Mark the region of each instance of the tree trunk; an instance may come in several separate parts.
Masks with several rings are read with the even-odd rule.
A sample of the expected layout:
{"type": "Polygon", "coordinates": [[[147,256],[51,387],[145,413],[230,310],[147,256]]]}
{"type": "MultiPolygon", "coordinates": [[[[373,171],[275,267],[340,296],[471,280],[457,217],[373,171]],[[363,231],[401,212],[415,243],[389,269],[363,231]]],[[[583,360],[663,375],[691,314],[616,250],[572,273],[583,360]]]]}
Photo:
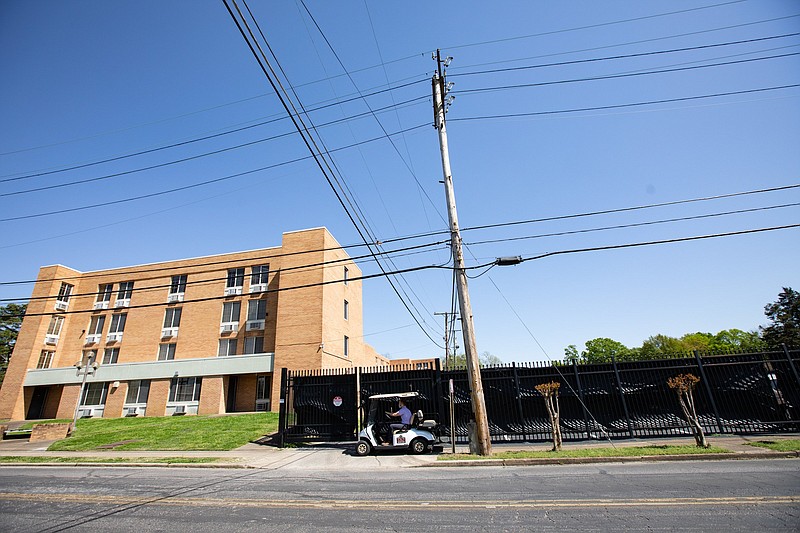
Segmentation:
{"type": "Polygon", "coordinates": [[[691,429],[697,446],[707,448],[709,446],[707,442],[701,425],[698,420],[694,406],[693,397],[690,391],[679,394],[679,401],[687,422],[691,429]]]}
{"type": "Polygon", "coordinates": [[[560,417],[557,403],[557,399],[554,400],[553,396],[551,396],[546,398],[546,403],[551,424],[551,430],[553,442],[553,447],[552,451],[561,451],[562,441],[560,427],[560,417]]]}

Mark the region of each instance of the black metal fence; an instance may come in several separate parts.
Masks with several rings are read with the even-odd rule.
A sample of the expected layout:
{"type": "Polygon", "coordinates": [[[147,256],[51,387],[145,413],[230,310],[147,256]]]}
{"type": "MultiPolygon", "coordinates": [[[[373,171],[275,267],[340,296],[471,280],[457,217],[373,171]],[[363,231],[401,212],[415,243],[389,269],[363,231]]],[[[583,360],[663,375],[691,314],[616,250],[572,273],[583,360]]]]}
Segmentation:
{"type": "MultiPolygon", "coordinates": [[[[667,379],[679,374],[692,373],[701,379],[694,393],[697,412],[706,433],[800,432],[800,350],[781,351],[724,355],[693,355],[646,361],[593,364],[515,364],[482,368],[481,372],[492,442],[545,441],[551,439],[549,419],[545,405],[535,386],[552,380],[560,383],[561,428],[564,440],[649,437],[692,435],[684,419],[675,393],[667,386],[667,379]]],[[[452,405],[455,418],[454,432],[457,442],[466,442],[472,413],[467,373],[465,369],[441,370],[438,365],[432,369],[389,369],[385,367],[293,372],[283,369],[281,395],[280,432],[284,442],[354,440],[363,422],[363,409],[369,396],[375,394],[411,391],[419,392],[420,396],[412,408],[438,420],[443,435],[450,435],[450,379],[453,383],[452,405]]]]}

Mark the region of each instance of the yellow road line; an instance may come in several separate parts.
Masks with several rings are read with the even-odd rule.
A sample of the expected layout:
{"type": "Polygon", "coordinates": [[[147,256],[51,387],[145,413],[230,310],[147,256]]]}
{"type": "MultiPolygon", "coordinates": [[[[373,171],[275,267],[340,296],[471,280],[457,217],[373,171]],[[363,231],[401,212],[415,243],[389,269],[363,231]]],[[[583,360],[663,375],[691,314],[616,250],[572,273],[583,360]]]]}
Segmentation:
{"type": "Polygon", "coordinates": [[[800,495],[776,496],[701,498],[644,498],[622,499],[559,499],[537,500],[477,500],[401,502],[380,500],[364,501],[334,500],[266,500],[215,498],[183,498],[114,496],[87,494],[0,493],[0,501],[18,501],[120,505],[210,506],[272,508],[351,509],[374,509],[409,510],[474,509],[480,507],[494,509],[537,509],[593,507],[643,507],[753,505],[779,505],[800,503],[800,495]]]}

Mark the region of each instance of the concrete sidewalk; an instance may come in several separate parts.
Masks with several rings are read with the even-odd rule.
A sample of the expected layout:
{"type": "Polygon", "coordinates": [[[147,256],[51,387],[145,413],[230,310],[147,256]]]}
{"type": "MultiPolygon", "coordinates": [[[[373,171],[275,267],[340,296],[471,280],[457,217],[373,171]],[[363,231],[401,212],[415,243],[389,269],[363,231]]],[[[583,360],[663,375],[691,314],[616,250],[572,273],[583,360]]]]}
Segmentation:
{"type": "MultiPolygon", "coordinates": [[[[740,436],[732,435],[709,437],[710,444],[729,450],[727,454],[712,454],[603,458],[566,458],[448,461],[438,461],[436,456],[450,454],[451,446],[446,443],[435,451],[424,455],[412,455],[401,452],[384,452],[364,457],[355,456],[354,443],[328,443],[281,449],[252,443],[231,451],[124,451],[111,449],[77,452],[50,452],[46,450],[52,441],[30,442],[26,440],[0,440],[0,457],[39,457],[45,461],[37,463],[17,462],[2,462],[0,466],[20,465],[31,466],[131,466],[215,468],[248,468],[306,470],[367,470],[418,467],[517,466],[549,464],[574,464],[618,462],[783,458],[799,456],[797,452],[778,452],[748,445],[748,443],[763,440],[775,441],[800,438],[800,434],[740,436]],[[117,463],[75,462],[66,463],[48,462],[46,458],[77,458],[126,459],[133,462],[117,463]],[[215,458],[214,463],[178,463],[176,458],[215,458]],[[163,459],[167,463],[147,463],[136,459],[163,459]]],[[[691,437],[657,439],[635,439],[614,441],[614,447],[680,445],[690,445],[694,442],[691,437]]],[[[546,451],[552,447],[547,443],[511,443],[493,445],[493,452],[525,450],[546,451]]],[[[565,442],[564,449],[611,447],[608,441],[565,442]]],[[[456,453],[468,453],[468,446],[456,445],[456,453]]]]}

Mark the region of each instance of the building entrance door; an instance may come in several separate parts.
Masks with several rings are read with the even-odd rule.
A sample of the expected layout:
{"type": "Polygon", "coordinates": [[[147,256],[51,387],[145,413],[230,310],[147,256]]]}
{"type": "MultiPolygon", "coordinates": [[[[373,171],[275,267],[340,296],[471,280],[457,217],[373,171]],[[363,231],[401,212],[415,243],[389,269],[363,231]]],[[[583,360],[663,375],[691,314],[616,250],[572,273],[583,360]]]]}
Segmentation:
{"type": "Polygon", "coordinates": [[[41,419],[48,391],[48,387],[35,387],[27,414],[26,419],[41,419]]]}
{"type": "Polygon", "coordinates": [[[226,412],[230,413],[235,412],[236,408],[236,391],[238,383],[238,376],[229,376],[228,381],[228,385],[226,403],[226,412]]]}

